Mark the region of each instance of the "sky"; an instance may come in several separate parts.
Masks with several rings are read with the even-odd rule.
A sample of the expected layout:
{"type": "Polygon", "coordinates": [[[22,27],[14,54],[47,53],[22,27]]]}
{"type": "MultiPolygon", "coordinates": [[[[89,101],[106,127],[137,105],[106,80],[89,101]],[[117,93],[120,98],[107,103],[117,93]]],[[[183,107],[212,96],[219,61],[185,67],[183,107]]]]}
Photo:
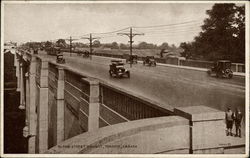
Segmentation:
{"type": "MultiPolygon", "coordinates": [[[[198,35],[201,30],[200,26],[202,25],[205,18],[207,18],[206,11],[212,8],[213,3],[140,3],[110,3],[94,3],[72,4],[58,3],[60,4],[51,3],[47,4],[43,3],[38,4],[30,3],[12,4],[14,3],[4,3],[4,41],[13,41],[18,43],[32,41],[39,41],[55,40],[61,38],[65,39],[71,36],[76,39],[83,37],[89,37],[88,33],[93,33],[93,37],[98,37],[101,43],[117,42],[120,43],[128,43],[129,38],[126,36],[117,35],[117,33],[129,33],[129,27],[133,27],[132,31],[139,34],[144,33],[144,35],[136,35],[133,39],[134,43],[138,43],[144,41],[148,43],[160,44],[166,42],[170,44],[174,44],[178,46],[181,42],[185,42],[192,41],[194,37],[198,35]],[[124,30],[112,33],[104,34],[98,34],[101,33],[112,32],[123,28],[124,30]]],[[[79,42],[88,43],[88,40],[83,39],[77,40],[79,42]]]]}

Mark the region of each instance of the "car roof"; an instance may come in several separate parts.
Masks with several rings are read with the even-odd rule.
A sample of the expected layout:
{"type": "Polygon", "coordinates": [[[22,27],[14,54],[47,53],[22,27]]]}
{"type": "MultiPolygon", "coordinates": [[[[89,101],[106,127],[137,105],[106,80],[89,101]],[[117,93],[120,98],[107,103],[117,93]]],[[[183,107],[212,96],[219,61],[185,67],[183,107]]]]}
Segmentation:
{"type": "Polygon", "coordinates": [[[229,60],[219,60],[216,62],[232,62],[229,60]]]}
{"type": "Polygon", "coordinates": [[[121,60],[111,60],[111,62],[119,63],[123,61],[121,60]]]}

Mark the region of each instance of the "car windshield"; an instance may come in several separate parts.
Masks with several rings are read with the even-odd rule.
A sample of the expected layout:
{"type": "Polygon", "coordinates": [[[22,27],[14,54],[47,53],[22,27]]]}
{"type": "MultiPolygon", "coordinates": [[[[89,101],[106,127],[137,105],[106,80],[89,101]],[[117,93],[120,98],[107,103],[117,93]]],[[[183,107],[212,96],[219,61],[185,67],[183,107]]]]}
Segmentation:
{"type": "Polygon", "coordinates": [[[225,68],[230,68],[231,67],[231,63],[230,62],[226,62],[228,63],[225,63],[225,68]]]}

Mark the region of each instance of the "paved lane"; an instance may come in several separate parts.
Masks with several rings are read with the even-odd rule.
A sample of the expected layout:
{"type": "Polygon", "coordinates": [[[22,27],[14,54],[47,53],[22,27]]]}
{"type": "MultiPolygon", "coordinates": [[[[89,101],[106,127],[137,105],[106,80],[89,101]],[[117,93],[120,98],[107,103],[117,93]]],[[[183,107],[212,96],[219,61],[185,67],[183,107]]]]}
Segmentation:
{"type": "MultiPolygon", "coordinates": [[[[131,69],[127,63],[126,67],[131,70],[131,78],[129,79],[125,78],[121,79],[110,77],[108,71],[111,58],[93,56],[92,59],[80,57],[75,54],[73,56],[65,55],[67,65],[71,66],[85,73],[90,76],[97,78],[114,85],[150,99],[159,103],[164,107],[164,104],[167,108],[169,105],[174,107],[181,106],[204,105],[216,108],[224,111],[228,105],[233,108],[238,107],[245,113],[245,79],[242,77],[235,77],[231,80],[227,79],[221,79],[210,77],[204,72],[170,67],[156,66],[158,67],[147,67],[140,64],[134,65],[131,69]]],[[[42,56],[48,57],[46,54],[42,56]]],[[[48,58],[56,58],[51,56],[48,58]]]]}
{"type": "Polygon", "coordinates": [[[227,106],[231,106],[232,108],[239,107],[244,113],[245,109],[245,97],[244,78],[235,78],[231,80],[212,78],[208,76],[204,72],[167,67],[145,67],[140,64],[136,65],[131,68],[127,64],[126,66],[131,72],[131,79],[122,78],[124,79],[112,78],[108,74],[110,59],[99,57],[94,57],[91,59],[79,57],[75,55],[71,57],[67,55],[65,56],[67,64],[93,77],[98,78],[122,88],[153,100],[167,106],[169,105],[174,107],[179,106],[204,105],[216,108],[221,110],[225,110],[227,106]]]}

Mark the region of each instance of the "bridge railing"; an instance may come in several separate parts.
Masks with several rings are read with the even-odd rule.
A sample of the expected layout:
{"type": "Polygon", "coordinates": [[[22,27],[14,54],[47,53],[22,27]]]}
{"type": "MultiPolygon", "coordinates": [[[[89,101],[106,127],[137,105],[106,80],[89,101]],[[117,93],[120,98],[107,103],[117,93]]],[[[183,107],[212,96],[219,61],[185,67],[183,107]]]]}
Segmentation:
{"type": "Polygon", "coordinates": [[[100,116],[101,120],[105,122],[106,124],[107,125],[134,120],[156,117],[167,116],[172,115],[172,112],[162,108],[156,103],[152,103],[149,99],[143,98],[142,97],[135,94],[132,95],[131,93],[125,91],[113,86],[106,83],[104,83],[100,82],[100,104],[101,102],[100,111],[100,116]]]}

